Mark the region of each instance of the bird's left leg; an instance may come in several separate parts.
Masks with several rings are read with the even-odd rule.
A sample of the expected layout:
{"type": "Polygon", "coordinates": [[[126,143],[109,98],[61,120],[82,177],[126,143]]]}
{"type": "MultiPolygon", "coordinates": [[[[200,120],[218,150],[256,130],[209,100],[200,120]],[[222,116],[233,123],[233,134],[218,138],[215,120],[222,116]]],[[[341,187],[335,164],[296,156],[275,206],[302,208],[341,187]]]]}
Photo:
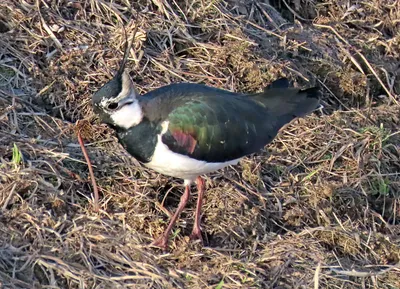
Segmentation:
{"type": "Polygon", "coordinates": [[[152,246],[161,248],[165,250],[167,249],[168,241],[168,237],[180,214],[182,212],[186,205],[189,199],[190,195],[190,183],[185,183],[185,191],[183,195],[181,197],[180,202],[176,211],[170,220],[168,227],[165,230],[163,234],[154,241],[151,245],[152,246]]]}
{"type": "Polygon", "coordinates": [[[190,236],[191,239],[199,239],[202,243],[202,238],[200,225],[201,219],[201,210],[203,199],[205,189],[204,188],[205,186],[204,181],[199,175],[196,180],[198,192],[198,196],[196,209],[195,214],[195,219],[193,228],[192,232],[190,236]]]}

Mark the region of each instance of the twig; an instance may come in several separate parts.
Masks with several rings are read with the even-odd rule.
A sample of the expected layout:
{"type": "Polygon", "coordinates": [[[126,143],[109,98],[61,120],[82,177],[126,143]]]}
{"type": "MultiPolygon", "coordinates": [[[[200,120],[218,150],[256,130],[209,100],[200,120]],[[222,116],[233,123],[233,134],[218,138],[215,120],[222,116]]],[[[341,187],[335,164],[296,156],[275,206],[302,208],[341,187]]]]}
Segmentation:
{"type": "Polygon", "coordinates": [[[300,19],[301,20],[310,22],[308,21],[312,21],[312,19],[307,19],[300,16],[296,11],[291,8],[285,0],[282,0],[282,1],[290,12],[296,17],[300,19]]]}
{"type": "Polygon", "coordinates": [[[269,35],[272,35],[282,40],[284,39],[284,37],[278,34],[266,29],[266,28],[260,26],[248,20],[245,20],[245,22],[266,33],[269,35]]]}
{"type": "MultiPolygon", "coordinates": [[[[14,183],[14,184],[10,192],[9,193],[7,198],[4,203],[2,207],[2,209],[3,213],[6,209],[11,199],[14,194],[17,183],[14,183]]],[[[10,187],[5,188],[7,189],[10,187]]]]}
{"type": "Polygon", "coordinates": [[[399,266],[399,263],[395,265],[386,266],[389,267],[380,271],[357,271],[353,269],[351,270],[342,270],[331,268],[331,272],[332,271],[338,274],[343,275],[355,277],[368,277],[381,275],[386,273],[392,270],[396,270],[399,266]]]}
{"type": "Polygon", "coordinates": [[[375,70],[366,58],[358,49],[354,49],[352,45],[341,36],[332,26],[319,24],[313,23],[314,26],[319,28],[323,28],[331,30],[338,38],[355,51],[364,62],[365,64],[369,69],[375,77],[381,86],[385,91],[389,97],[396,105],[400,105],[395,96],[394,96],[383,82],[375,70]]]}
{"type": "Polygon", "coordinates": [[[63,49],[61,42],[60,42],[50,28],[45,21],[40,12],[39,3],[39,1],[37,1],[37,7],[39,14],[42,25],[42,26],[48,34],[53,41],[56,46],[62,51],[63,49]]]}
{"type": "Polygon", "coordinates": [[[369,69],[373,74],[378,81],[382,87],[386,92],[388,95],[396,105],[400,105],[399,103],[394,96],[383,82],[367,59],[366,60],[365,56],[358,51],[355,52],[363,59],[363,60],[369,69]]]}
{"type": "Polygon", "coordinates": [[[314,289],[318,289],[319,287],[319,277],[321,269],[321,262],[319,262],[317,267],[315,271],[314,278],[314,289]]]}
{"type": "Polygon", "coordinates": [[[79,120],[78,120],[77,124],[77,128],[76,132],[80,146],[88,166],[90,177],[92,183],[94,195],[94,208],[95,212],[99,212],[99,197],[98,188],[95,179],[92,166],[86,149],[78,126],[79,120]]]}

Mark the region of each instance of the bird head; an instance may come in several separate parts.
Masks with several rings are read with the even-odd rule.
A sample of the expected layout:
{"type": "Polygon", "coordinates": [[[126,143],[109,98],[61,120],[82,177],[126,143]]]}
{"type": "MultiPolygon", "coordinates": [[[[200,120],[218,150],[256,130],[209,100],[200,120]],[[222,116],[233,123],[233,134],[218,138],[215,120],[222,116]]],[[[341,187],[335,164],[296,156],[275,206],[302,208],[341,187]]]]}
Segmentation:
{"type": "Polygon", "coordinates": [[[137,98],[138,94],[134,87],[134,85],[129,75],[125,70],[125,67],[135,34],[130,43],[126,42],[125,52],[118,71],[114,77],[100,88],[92,97],[92,101],[94,112],[99,115],[102,122],[121,129],[127,129],[140,123],[143,117],[142,110],[137,98]]]}

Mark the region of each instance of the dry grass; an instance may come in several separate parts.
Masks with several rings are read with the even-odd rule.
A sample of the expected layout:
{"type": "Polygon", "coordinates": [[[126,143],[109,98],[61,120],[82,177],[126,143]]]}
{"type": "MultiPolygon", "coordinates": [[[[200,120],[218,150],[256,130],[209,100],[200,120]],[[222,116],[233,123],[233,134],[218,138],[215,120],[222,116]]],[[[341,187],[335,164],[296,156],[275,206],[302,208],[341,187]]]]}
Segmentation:
{"type": "Polygon", "coordinates": [[[396,0],[351,1],[303,0],[267,1],[216,0],[190,1],[140,0],[131,7],[127,1],[43,1],[5,0],[0,6],[0,288],[400,288],[400,153],[399,114],[400,4],[396,0]],[[203,226],[208,246],[203,248],[186,238],[192,225],[195,202],[191,201],[175,229],[168,255],[146,245],[165,228],[169,212],[161,207],[162,202],[169,211],[175,210],[182,189],[179,182],[159,175],[142,167],[119,147],[110,130],[96,122],[90,107],[91,94],[109,79],[121,59],[124,42],[123,25],[131,33],[137,24],[140,30],[128,65],[139,91],[143,93],[168,83],[182,81],[198,82],[235,91],[259,91],[271,81],[285,75],[298,85],[317,84],[323,86],[325,111],[296,121],[285,129],[265,151],[245,159],[236,167],[208,176],[203,226]],[[85,140],[100,192],[100,212],[93,210],[92,189],[87,167],[75,133],[75,121],[85,119],[79,129],[85,140]],[[140,22],[133,19],[140,10],[140,22]]]}

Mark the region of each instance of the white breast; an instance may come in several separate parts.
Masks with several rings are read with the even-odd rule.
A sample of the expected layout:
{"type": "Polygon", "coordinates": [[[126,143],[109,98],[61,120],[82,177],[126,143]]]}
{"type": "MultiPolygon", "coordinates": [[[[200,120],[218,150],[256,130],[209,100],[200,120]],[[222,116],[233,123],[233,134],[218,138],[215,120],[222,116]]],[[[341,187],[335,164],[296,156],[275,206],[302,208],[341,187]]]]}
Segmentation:
{"type": "Polygon", "coordinates": [[[183,179],[189,181],[194,181],[198,176],[212,172],[223,168],[227,166],[237,164],[240,159],[230,160],[232,161],[210,163],[190,158],[190,157],[172,152],[162,141],[162,136],[166,131],[168,127],[168,122],[163,122],[163,131],[158,136],[158,141],[152,158],[150,162],[145,164],[147,167],[151,168],[160,173],[170,176],[183,179]]]}

